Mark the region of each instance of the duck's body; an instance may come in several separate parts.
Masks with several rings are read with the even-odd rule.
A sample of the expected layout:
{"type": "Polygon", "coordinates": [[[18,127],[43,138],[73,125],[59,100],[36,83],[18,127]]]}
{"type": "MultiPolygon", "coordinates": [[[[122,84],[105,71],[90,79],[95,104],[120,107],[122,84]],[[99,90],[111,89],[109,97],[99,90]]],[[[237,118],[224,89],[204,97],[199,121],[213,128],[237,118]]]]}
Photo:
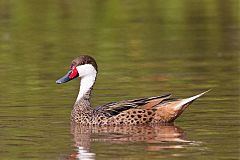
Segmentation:
{"type": "Polygon", "coordinates": [[[90,101],[91,91],[95,82],[96,77],[97,73],[97,65],[95,61],[92,57],[88,56],[80,56],[72,61],[71,70],[67,74],[67,75],[57,81],[58,84],[64,83],[77,77],[81,77],[80,90],[76,101],[73,107],[71,115],[71,120],[82,125],[130,125],[145,124],[168,123],[172,123],[193,101],[205,93],[205,92],[187,99],[171,99],[169,94],[154,97],[129,100],[122,101],[118,102],[114,102],[103,105],[96,108],[92,108],[90,101]]]}

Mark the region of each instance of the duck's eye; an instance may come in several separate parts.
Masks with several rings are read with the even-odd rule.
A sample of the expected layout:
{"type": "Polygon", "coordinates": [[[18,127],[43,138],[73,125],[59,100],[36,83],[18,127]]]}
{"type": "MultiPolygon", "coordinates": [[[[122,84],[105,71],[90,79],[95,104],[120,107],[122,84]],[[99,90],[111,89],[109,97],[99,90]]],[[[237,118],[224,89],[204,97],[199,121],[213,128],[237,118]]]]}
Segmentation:
{"type": "Polygon", "coordinates": [[[74,66],[74,64],[71,64],[70,69],[71,71],[74,66]]]}

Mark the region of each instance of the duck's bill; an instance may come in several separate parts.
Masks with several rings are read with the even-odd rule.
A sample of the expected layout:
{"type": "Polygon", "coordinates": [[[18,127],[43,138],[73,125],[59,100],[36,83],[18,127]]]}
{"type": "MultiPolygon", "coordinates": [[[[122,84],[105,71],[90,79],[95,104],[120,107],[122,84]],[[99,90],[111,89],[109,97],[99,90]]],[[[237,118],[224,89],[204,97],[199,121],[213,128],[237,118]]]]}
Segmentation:
{"type": "Polygon", "coordinates": [[[78,78],[78,73],[75,67],[73,67],[66,75],[56,81],[57,84],[60,84],[65,83],[71,80],[76,78],[77,76],[78,78]]]}

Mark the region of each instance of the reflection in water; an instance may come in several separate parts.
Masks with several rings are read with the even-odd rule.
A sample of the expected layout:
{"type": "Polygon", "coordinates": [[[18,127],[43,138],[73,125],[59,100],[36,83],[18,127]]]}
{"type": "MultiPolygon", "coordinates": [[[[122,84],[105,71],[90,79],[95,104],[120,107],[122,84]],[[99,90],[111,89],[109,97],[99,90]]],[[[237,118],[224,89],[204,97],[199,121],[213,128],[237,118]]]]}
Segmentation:
{"type": "Polygon", "coordinates": [[[152,125],[130,126],[100,126],[102,127],[94,126],[83,126],[71,124],[71,131],[73,135],[76,148],[76,153],[72,153],[69,157],[69,159],[95,159],[96,154],[92,153],[91,146],[91,142],[106,142],[114,144],[121,144],[135,142],[144,142],[148,144],[145,149],[147,151],[157,151],[165,149],[183,148],[187,145],[196,144],[191,141],[188,141],[183,130],[180,128],[172,124],[168,125],[152,125]]]}

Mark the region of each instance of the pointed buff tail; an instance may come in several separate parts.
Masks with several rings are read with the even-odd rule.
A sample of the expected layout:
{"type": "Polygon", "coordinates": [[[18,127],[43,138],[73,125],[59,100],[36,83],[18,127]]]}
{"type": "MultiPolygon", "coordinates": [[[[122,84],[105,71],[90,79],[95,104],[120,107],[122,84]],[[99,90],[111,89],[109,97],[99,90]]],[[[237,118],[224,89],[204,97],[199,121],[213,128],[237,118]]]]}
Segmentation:
{"type": "Polygon", "coordinates": [[[175,119],[179,117],[182,113],[192,102],[206,93],[210,91],[209,89],[208,91],[206,91],[197,95],[193,96],[189,98],[181,99],[172,99],[170,98],[163,101],[154,108],[157,109],[156,112],[154,119],[156,121],[162,123],[169,123],[174,122],[175,119]]]}

